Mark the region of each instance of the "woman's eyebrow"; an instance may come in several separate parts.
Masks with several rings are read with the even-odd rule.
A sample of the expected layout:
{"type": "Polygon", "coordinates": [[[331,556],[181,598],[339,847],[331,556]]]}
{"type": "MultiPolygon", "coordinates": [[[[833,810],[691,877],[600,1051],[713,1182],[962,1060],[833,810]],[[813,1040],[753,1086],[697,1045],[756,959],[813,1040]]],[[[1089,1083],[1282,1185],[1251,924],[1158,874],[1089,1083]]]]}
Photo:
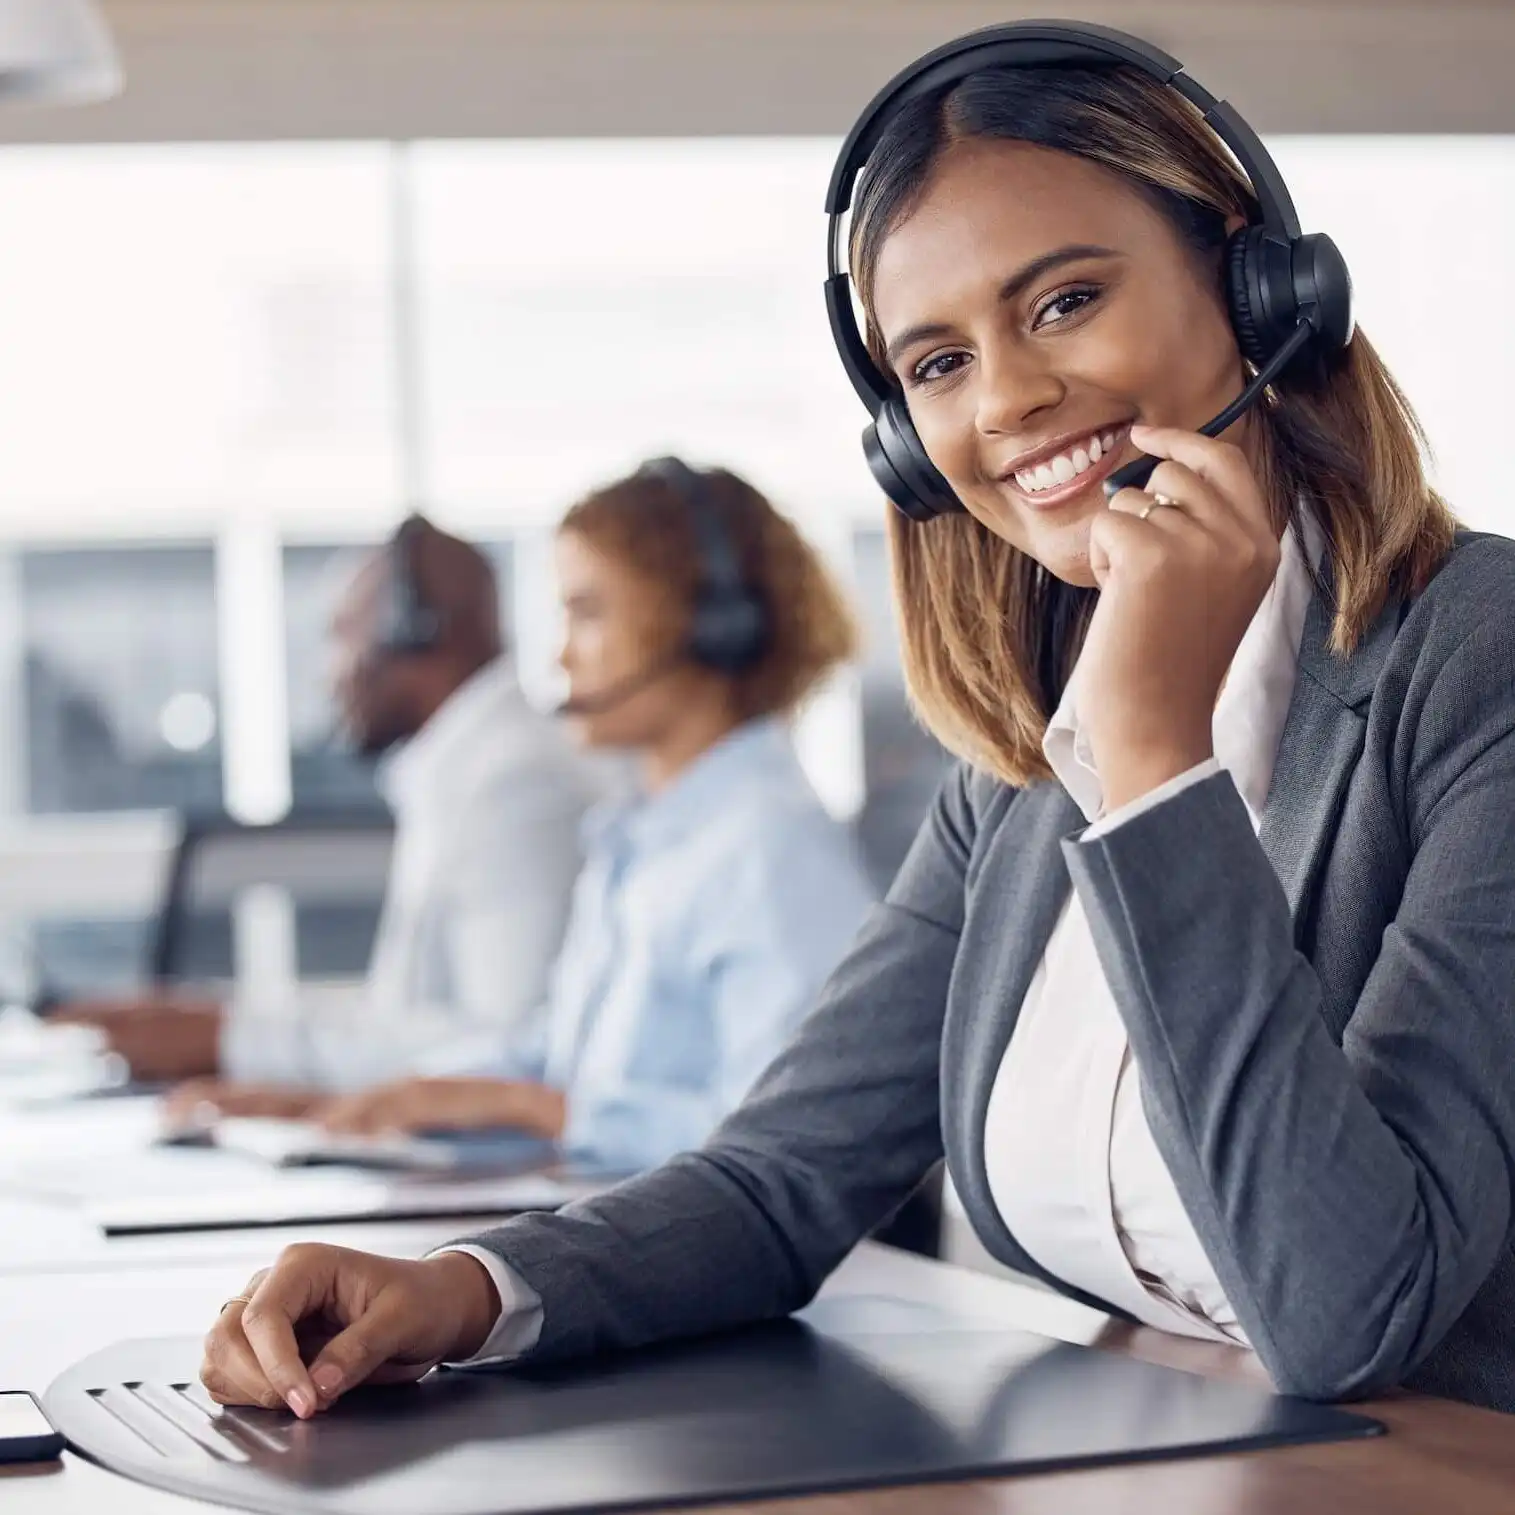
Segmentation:
{"type": "MultiPolygon", "coordinates": [[[[1017,298],[1031,285],[1049,273],[1066,264],[1089,259],[1120,256],[1115,249],[1092,244],[1069,244],[1034,258],[1008,277],[1000,287],[999,298],[1001,302],[1010,302],[1017,298]]],[[[891,366],[895,365],[904,351],[922,340],[936,340],[951,333],[951,327],[944,323],[920,323],[907,329],[890,342],[886,351],[886,359],[891,366]]]]}

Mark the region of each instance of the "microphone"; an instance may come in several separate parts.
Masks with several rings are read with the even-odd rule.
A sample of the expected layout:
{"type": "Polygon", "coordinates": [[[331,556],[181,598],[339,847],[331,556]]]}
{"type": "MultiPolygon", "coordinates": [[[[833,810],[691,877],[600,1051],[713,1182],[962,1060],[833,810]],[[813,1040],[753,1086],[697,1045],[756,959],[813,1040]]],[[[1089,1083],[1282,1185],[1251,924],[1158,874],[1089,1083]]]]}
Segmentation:
{"type": "MultiPolygon", "coordinates": [[[[1199,428],[1200,434],[1212,438],[1222,433],[1256,403],[1268,386],[1314,334],[1315,328],[1308,319],[1301,319],[1296,328],[1233,402],[1215,417],[1199,428]]],[[[1144,488],[1161,460],[1146,454],[1113,472],[1103,483],[1104,494],[1108,500],[1125,488],[1144,488]]]]}
{"type": "Polygon", "coordinates": [[[617,708],[629,699],[673,672],[686,661],[685,654],[679,651],[654,662],[632,674],[618,681],[599,693],[566,699],[553,708],[552,714],[558,718],[599,715],[617,708]]]}

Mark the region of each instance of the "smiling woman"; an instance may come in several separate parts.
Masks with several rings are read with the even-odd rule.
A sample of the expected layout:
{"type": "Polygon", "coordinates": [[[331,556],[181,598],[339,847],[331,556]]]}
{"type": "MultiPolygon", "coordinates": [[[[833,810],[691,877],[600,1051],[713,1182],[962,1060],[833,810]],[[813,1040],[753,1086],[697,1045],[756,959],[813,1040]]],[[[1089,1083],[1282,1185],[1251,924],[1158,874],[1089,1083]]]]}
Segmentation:
{"type": "Polygon", "coordinates": [[[562,1215],[522,1217],[472,1240],[473,1254],[385,1266],[403,1307],[356,1307],[379,1266],[322,1249],[286,1258],[210,1336],[207,1380],[223,1398],[283,1399],[308,1414],[375,1370],[473,1353],[549,1360],[726,1327],[794,1309],[944,1154],[971,1224],[994,1258],[1090,1305],[1176,1334],[1251,1345],[1281,1391],[1337,1399],[1401,1383],[1515,1412],[1515,933],[1515,544],[1461,532],[1422,474],[1414,418],[1351,317],[1339,255],[1332,304],[1328,247],[1275,214],[1288,195],[1260,144],[1233,162],[1198,108],[1227,112],[1162,54],[1099,27],[1021,22],[948,44],[885,87],[880,133],[854,135],[831,183],[834,215],[858,140],[867,161],[852,250],[872,346],[849,345],[832,269],[832,331],[874,417],[869,463],[894,465],[896,590],[912,689],[929,724],[970,758],[945,785],[893,886],[792,1043],[703,1148],[562,1215]],[[1224,438],[1201,432],[1309,326],[1306,350],[1224,438]],[[306,1373],[294,1327],[335,1310],[347,1327],[306,1373]],[[1157,460],[1147,491],[1100,488],[1137,451],[1157,460]]]}

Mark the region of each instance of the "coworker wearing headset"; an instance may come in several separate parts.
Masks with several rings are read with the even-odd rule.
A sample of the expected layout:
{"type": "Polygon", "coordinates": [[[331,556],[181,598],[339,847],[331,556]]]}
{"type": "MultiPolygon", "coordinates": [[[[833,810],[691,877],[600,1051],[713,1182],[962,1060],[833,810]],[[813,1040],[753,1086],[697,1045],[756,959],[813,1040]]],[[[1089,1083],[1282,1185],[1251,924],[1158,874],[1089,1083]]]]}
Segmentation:
{"type": "Polygon", "coordinates": [[[370,1373],[415,1376],[435,1360],[552,1359],[728,1326],[793,1309],[944,1151],[971,1221],[997,1259],[1122,1317],[1184,1335],[1251,1344],[1281,1391],[1344,1398],[1398,1383],[1515,1412],[1515,1254],[1511,1242],[1515,1096],[1515,546],[1462,532],[1423,476],[1415,418],[1352,318],[1345,265],[1326,239],[1300,236],[1283,182],[1246,124],[1154,49],[1100,28],[1021,22],[948,45],[895,80],[848,139],[827,206],[839,217],[861,172],[849,247],[868,336],[856,332],[844,279],[828,286],[833,323],[850,374],[874,415],[867,453],[899,510],[891,518],[906,663],[917,704],[962,756],[892,889],[793,1044],[705,1149],[559,1215],[522,1218],[422,1262],[385,1262],[319,1248],[288,1253],[211,1332],[204,1375],[217,1395],[316,1409],[370,1373]],[[290,1322],[333,1301],[343,1332],[301,1364],[290,1322]],[[1202,432],[1242,391],[1254,403],[1218,439],[1202,432]]]}
{"type": "Polygon", "coordinates": [[[310,1089],[348,1090],[417,1070],[448,1049],[459,1057],[473,1044],[525,1035],[561,943],[581,856],[579,828],[596,786],[562,731],[524,698],[500,631],[496,575],[482,552],[413,516],[358,568],[340,598],[330,628],[332,691],[347,738],[357,751],[380,760],[379,782],[397,822],[385,899],[364,986],[350,996],[297,999],[290,1007],[160,996],[128,1006],[79,1006],[76,1013],[102,1024],[141,1078],[201,1075],[174,1093],[169,1110],[179,1116],[207,1103],[234,1114],[281,1114],[307,1103],[310,1089]]]}
{"type": "Polygon", "coordinates": [[[786,1042],[867,915],[871,897],[851,838],[822,808],[793,751],[785,722],[820,680],[852,653],[855,633],[845,604],[814,552],[760,494],[729,472],[699,472],[669,457],[593,494],[567,513],[555,543],[566,630],[561,661],[571,690],[562,711],[583,746],[632,754],[642,782],[631,803],[609,802],[590,814],[585,830],[586,863],[574,894],[567,934],[533,1038],[471,1059],[462,1076],[405,1079],[309,1111],[341,1131],[508,1127],[556,1142],[573,1155],[623,1172],[648,1167],[702,1141],[786,1042]]]}

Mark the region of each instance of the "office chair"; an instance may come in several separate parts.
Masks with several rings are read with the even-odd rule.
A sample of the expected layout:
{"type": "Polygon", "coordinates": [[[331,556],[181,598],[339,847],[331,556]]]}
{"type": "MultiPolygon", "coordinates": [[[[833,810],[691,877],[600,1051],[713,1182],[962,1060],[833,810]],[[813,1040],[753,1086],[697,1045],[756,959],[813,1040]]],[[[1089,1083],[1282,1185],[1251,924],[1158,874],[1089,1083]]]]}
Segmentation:
{"type": "Polygon", "coordinates": [[[298,968],[302,977],[361,975],[366,970],[388,874],[393,831],[391,819],[380,811],[302,810],[271,824],[249,825],[222,815],[185,817],[150,942],[146,967],[148,978],[161,984],[231,978],[233,971],[231,910],[239,894],[264,884],[286,890],[296,906],[298,968]]]}

